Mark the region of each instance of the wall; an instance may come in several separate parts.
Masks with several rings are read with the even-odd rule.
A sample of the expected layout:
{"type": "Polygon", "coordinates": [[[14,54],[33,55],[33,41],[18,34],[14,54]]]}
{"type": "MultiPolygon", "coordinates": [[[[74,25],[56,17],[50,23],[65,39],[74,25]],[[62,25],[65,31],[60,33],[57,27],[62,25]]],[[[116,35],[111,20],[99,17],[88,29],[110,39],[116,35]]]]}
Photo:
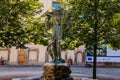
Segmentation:
{"type": "MultiPolygon", "coordinates": [[[[25,53],[25,57],[26,55],[25,60],[26,58],[25,63],[26,62],[25,64],[36,64],[34,65],[41,64],[42,64],[46,62],[45,59],[47,58],[45,53],[46,51],[46,46],[38,45],[36,45],[32,43],[25,46],[30,47],[28,49],[24,49],[25,53]]],[[[9,59],[9,61],[8,59],[7,64],[19,64],[18,60],[20,49],[15,49],[17,48],[13,47],[9,49],[5,49],[1,48],[0,51],[0,55],[5,55],[3,56],[9,59]]],[[[65,60],[67,61],[70,57],[73,61],[74,64],[75,60],[75,50],[65,50],[67,51],[62,51],[61,53],[61,57],[65,60]]],[[[48,61],[51,61],[50,57],[49,59],[48,57],[48,61]]],[[[48,54],[47,54],[48,56],[50,55],[48,54]]]]}

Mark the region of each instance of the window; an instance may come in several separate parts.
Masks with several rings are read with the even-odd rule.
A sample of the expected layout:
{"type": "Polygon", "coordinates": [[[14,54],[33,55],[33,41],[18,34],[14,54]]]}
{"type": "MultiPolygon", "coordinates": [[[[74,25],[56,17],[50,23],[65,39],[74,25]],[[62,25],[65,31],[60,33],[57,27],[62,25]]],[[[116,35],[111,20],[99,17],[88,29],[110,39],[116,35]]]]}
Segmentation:
{"type": "Polygon", "coordinates": [[[52,5],[53,8],[59,8],[60,6],[60,2],[53,2],[52,5]]]}

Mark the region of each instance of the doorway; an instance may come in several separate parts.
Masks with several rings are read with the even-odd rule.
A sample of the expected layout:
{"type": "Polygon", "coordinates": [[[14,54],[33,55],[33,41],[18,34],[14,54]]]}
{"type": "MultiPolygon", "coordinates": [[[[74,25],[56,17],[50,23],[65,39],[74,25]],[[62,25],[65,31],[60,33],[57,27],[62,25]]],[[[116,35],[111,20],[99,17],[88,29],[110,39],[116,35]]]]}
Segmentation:
{"type": "Polygon", "coordinates": [[[77,64],[81,64],[83,61],[83,56],[82,52],[79,51],[75,53],[75,63],[77,64]]]}
{"type": "Polygon", "coordinates": [[[26,64],[27,60],[26,59],[27,57],[26,53],[24,49],[20,49],[18,53],[18,64],[26,64]]]}

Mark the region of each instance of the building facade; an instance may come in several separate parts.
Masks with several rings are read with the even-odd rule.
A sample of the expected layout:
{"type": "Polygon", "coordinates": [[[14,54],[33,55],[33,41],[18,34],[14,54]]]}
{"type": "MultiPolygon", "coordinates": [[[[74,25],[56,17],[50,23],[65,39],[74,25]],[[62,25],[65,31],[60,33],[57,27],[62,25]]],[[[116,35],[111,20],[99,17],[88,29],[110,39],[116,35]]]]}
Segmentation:
{"type": "MultiPolygon", "coordinates": [[[[8,49],[4,48],[0,48],[0,56],[3,61],[4,59],[4,63],[7,65],[15,65],[13,64],[18,65],[22,65],[22,64],[26,65],[24,64],[28,65],[26,64],[30,65],[34,65],[45,64],[43,63],[51,61],[51,56],[50,58],[49,54],[46,54],[46,46],[36,45],[35,45],[31,43],[32,44],[29,44],[26,46],[30,48],[26,49],[16,49],[16,47],[8,48],[10,49],[6,48],[8,49]]],[[[70,58],[72,59],[74,64],[79,64],[85,62],[85,52],[84,54],[85,49],[81,49],[84,47],[82,45],[82,48],[78,48],[77,50],[77,48],[74,50],[70,50],[62,51],[61,53],[61,57],[66,61],[70,58]]]]}

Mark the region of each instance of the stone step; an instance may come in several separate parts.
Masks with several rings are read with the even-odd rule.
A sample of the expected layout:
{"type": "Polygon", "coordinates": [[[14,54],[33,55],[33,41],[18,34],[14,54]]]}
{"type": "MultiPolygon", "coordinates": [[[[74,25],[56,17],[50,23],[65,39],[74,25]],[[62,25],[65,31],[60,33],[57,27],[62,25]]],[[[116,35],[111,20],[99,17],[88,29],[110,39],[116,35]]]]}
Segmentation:
{"type": "Polygon", "coordinates": [[[20,78],[14,78],[11,80],[40,80],[40,76],[34,76],[30,77],[20,78]]]}
{"type": "Polygon", "coordinates": [[[95,79],[87,78],[82,78],[82,80],[97,80],[99,79],[95,79]]]}

